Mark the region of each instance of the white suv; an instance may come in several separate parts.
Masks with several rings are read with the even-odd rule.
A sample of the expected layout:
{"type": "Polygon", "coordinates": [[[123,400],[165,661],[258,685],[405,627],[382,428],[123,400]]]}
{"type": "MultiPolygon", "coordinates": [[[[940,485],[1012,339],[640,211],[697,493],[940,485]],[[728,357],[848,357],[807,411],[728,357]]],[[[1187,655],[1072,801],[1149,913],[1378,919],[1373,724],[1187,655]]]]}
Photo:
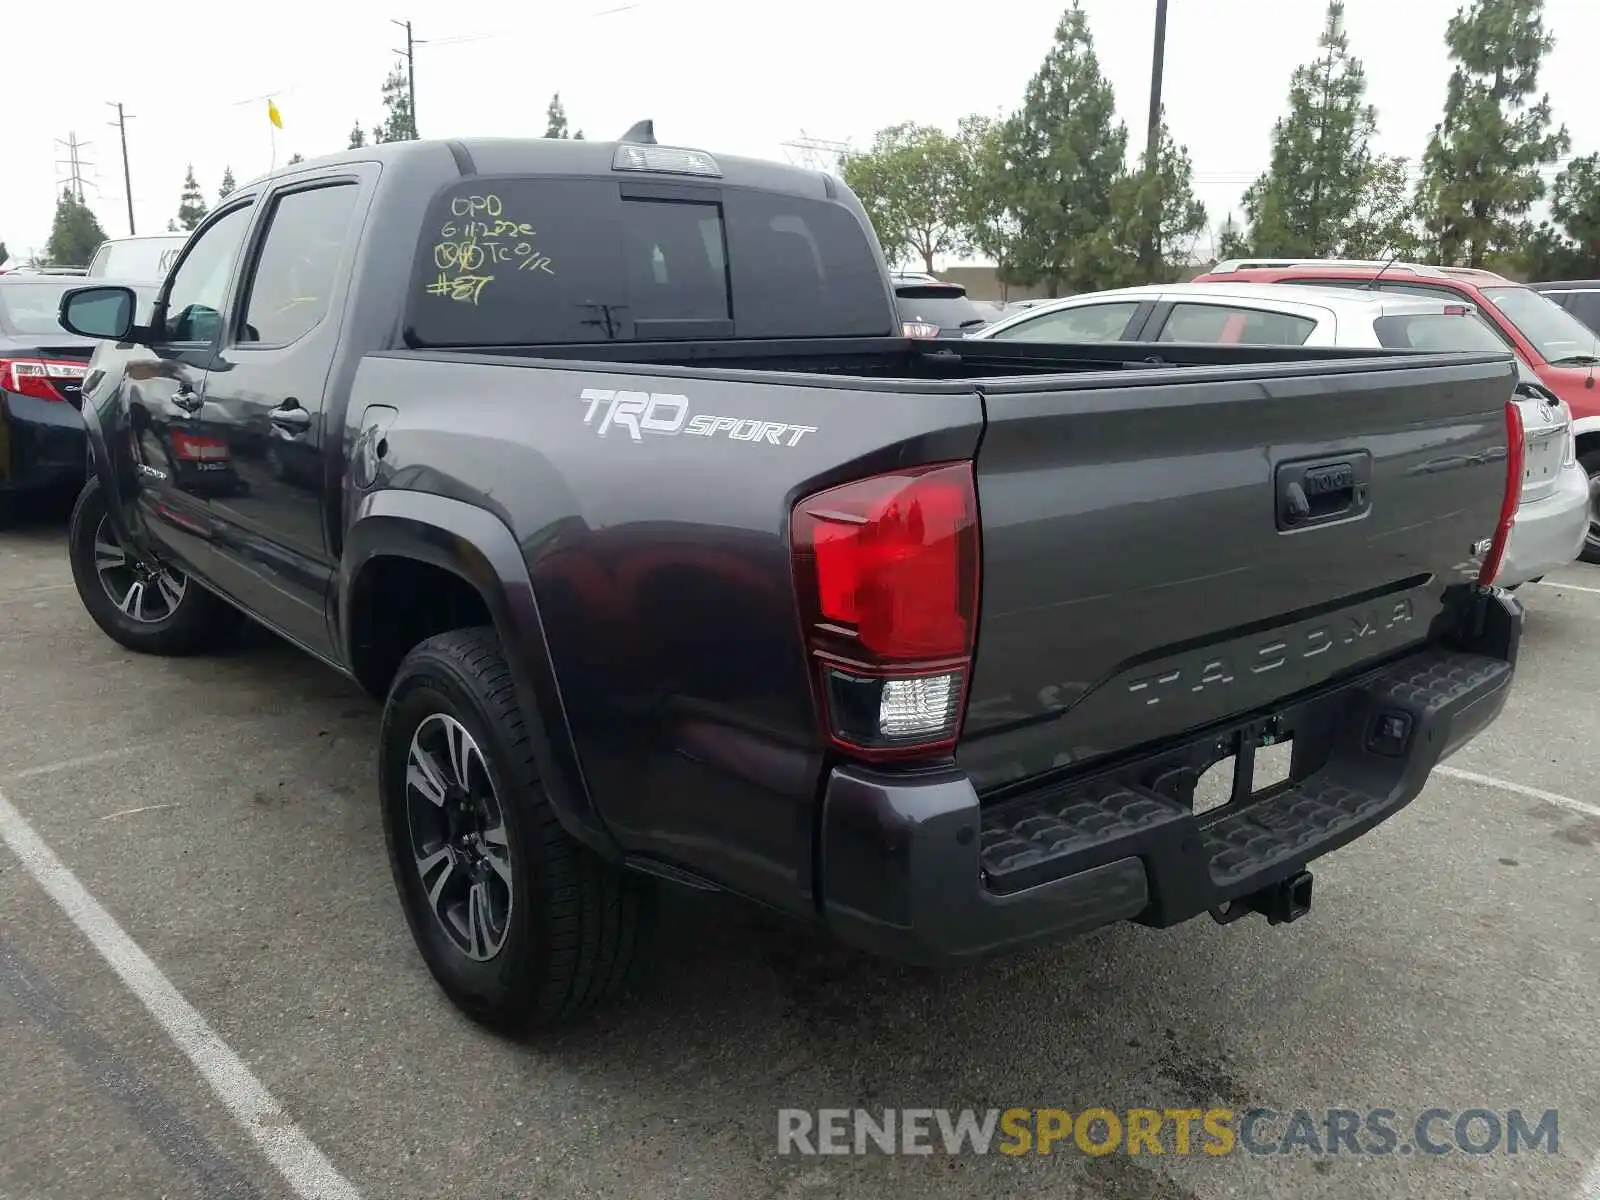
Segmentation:
{"type": "MultiPolygon", "coordinates": [[[[1409,296],[1352,288],[1209,282],[1124,288],[1044,302],[967,335],[976,339],[1062,343],[1122,341],[1392,348],[1437,352],[1484,351],[1509,354],[1509,347],[1466,303],[1441,297],[1409,296]]],[[[1576,560],[1582,551],[1590,522],[1590,490],[1587,475],[1577,460],[1571,409],[1540,383],[1534,372],[1514,356],[1520,374],[1515,397],[1525,433],[1524,479],[1516,518],[1497,582],[1513,588],[1576,560]]]]}

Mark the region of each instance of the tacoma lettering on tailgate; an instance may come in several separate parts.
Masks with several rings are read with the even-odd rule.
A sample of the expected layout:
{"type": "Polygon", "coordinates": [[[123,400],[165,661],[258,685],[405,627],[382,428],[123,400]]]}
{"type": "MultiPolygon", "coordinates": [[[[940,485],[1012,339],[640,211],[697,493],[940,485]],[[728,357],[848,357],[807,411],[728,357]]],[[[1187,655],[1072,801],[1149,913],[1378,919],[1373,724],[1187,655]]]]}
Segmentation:
{"type": "Polygon", "coordinates": [[[1196,693],[1232,685],[1241,672],[1249,676],[1261,676],[1293,662],[1314,659],[1408,623],[1414,619],[1413,602],[1408,598],[1367,609],[1348,611],[1319,624],[1288,634],[1276,633],[1234,655],[1216,655],[1197,657],[1194,664],[1169,669],[1128,682],[1127,692],[1143,699],[1146,705],[1157,705],[1166,697],[1186,692],[1196,693]]]}

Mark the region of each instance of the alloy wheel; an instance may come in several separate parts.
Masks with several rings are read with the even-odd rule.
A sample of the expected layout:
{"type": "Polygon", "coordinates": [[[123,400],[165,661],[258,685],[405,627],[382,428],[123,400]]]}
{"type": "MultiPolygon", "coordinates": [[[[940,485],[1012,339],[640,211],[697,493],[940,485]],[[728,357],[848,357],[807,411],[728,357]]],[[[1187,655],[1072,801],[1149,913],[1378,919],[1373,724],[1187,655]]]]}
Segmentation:
{"type": "Polygon", "coordinates": [[[93,543],[95,569],[105,593],[120,612],[141,624],[156,624],[173,616],[184,597],[188,584],[187,576],[157,563],[140,560],[128,554],[118,542],[107,517],[102,516],[96,528],[93,543]]]}
{"type": "Polygon", "coordinates": [[[490,961],[502,951],[508,937],[515,886],[504,815],[480,747],[462,724],[448,714],[436,713],[420,721],[409,746],[405,783],[407,821],[413,861],[433,915],[456,949],[474,961],[490,961]]]}

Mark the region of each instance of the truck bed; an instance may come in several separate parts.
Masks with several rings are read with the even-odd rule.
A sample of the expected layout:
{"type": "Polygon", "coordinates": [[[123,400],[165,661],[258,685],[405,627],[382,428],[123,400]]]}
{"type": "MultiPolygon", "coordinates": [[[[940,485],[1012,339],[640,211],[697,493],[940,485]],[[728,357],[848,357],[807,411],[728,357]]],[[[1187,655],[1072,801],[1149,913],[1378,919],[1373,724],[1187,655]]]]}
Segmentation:
{"type": "Polygon", "coordinates": [[[352,420],[369,404],[396,404],[402,415],[389,429],[391,485],[436,491],[497,513],[522,544],[585,780],[621,841],[640,852],[690,864],[751,895],[804,894],[813,867],[805,831],[825,757],[798,619],[787,531],[798,500],[843,481],[920,463],[972,461],[980,514],[982,571],[976,646],[956,762],[984,795],[1034,786],[1292,699],[1445,636],[1450,590],[1471,587],[1474,543],[1493,535],[1505,484],[1504,412],[1514,376],[1509,357],[1175,346],[1024,347],[886,339],[876,342],[533,348],[524,351],[410,350],[368,356],[355,375],[352,420]],[[1364,482],[1359,511],[1298,530],[1281,529],[1277,514],[1286,472],[1327,463],[1352,465],[1364,482]],[[664,400],[676,428],[607,418],[621,396],[664,400]],[[714,793],[740,811],[740,846],[725,840],[727,813],[693,799],[714,793]]]}

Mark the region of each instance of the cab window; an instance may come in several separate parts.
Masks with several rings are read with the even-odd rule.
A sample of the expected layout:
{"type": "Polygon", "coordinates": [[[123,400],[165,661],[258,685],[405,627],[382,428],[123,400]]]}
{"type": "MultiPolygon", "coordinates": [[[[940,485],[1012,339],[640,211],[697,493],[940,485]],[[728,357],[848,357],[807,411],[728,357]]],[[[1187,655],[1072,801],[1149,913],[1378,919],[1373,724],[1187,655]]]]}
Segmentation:
{"type": "Polygon", "coordinates": [[[190,245],[171,282],[162,319],[162,331],[166,340],[172,342],[212,342],[220,336],[222,324],[221,313],[229,280],[248,226],[251,208],[247,203],[228,211],[204,229],[190,245]]]}
{"type": "Polygon", "coordinates": [[[284,346],[293,343],[316,327],[329,312],[359,188],[352,183],[339,183],[281,194],[273,203],[267,231],[253,269],[244,301],[239,341],[267,346],[284,346]]]}

